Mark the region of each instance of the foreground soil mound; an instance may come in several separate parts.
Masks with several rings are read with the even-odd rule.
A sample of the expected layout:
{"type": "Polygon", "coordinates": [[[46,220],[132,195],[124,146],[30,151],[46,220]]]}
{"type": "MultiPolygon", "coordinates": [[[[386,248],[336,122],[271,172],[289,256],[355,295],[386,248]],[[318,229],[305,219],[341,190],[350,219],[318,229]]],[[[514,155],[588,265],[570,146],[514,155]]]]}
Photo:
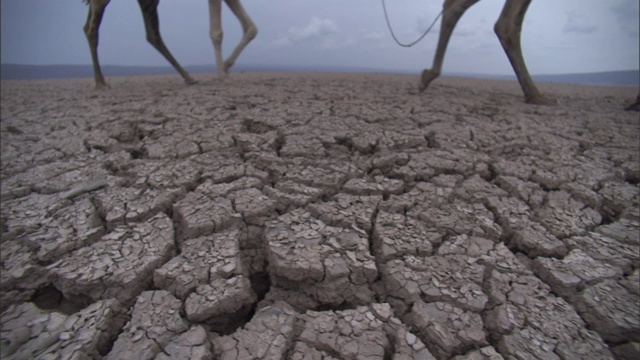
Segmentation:
{"type": "Polygon", "coordinates": [[[444,78],[423,94],[415,94],[417,76],[371,74],[234,74],[224,82],[202,76],[198,85],[187,87],[176,76],[113,78],[108,91],[93,91],[91,80],[2,81],[1,124],[1,195],[0,356],[4,359],[501,359],[637,359],[640,354],[640,123],[637,114],[622,110],[638,89],[541,84],[542,91],[560,101],[556,107],[524,105],[516,82],[444,78]]]}

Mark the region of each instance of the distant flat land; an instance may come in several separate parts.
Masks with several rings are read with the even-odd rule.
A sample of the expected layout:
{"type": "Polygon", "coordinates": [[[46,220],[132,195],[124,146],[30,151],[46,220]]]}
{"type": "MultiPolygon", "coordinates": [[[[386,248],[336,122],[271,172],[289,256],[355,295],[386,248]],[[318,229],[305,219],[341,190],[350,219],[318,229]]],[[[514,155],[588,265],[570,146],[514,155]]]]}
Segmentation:
{"type": "MultiPolygon", "coordinates": [[[[36,65],[2,64],[0,78],[7,80],[12,79],[40,79],[93,77],[92,65],[36,65]]],[[[542,82],[579,84],[588,85],[631,86],[640,87],[640,70],[628,70],[604,72],[588,73],[541,75],[533,75],[535,81],[542,82]]],[[[231,71],[236,72],[316,72],[389,73],[404,74],[419,73],[419,68],[414,72],[407,71],[358,67],[320,66],[281,66],[246,64],[239,64],[231,71]]],[[[174,74],[175,70],[168,66],[132,66],[106,65],[101,68],[107,77],[116,76],[154,75],[174,74]]],[[[451,76],[492,79],[515,80],[515,75],[494,75],[467,73],[444,73],[451,76]]],[[[191,73],[213,73],[216,68],[212,65],[193,65],[184,67],[191,73]]]]}

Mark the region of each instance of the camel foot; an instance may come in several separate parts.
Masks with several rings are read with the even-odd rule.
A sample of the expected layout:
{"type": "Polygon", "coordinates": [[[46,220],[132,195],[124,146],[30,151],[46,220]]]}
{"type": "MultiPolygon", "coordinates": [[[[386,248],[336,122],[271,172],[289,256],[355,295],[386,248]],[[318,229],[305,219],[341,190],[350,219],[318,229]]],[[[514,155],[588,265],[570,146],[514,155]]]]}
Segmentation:
{"type": "Polygon", "coordinates": [[[198,81],[190,77],[185,79],[185,83],[188,85],[193,85],[198,83],[198,81]]]}
{"type": "Polygon", "coordinates": [[[103,82],[104,83],[96,83],[95,86],[95,90],[97,90],[101,91],[110,89],[110,86],[107,84],[103,82]]]}
{"type": "Polygon", "coordinates": [[[625,108],[626,111],[640,111],[640,92],[636,98],[636,102],[630,105],[625,108]]]}
{"type": "Polygon", "coordinates": [[[421,92],[425,91],[433,80],[434,80],[440,75],[439,72],[434,71],[430,69],[424,69],[421,75],[421,81],[419,85],[419,91],[421,92]]]}
{"type": "Polygon", "coordinates": [[[636,111],[640,112],[640,101],[637,101],[633,104],[632,104],[625,108],[626,111],[636,111]]]}
{"type": "Polygon", "coordinates": [[[228,73],[230,69],[234,64],[234,62],[228,60],[223,63],[223,69],[225,73],[228,73]]]}
{"type": "Polygon", "coordinates": [[[558,104],[558,101],[555,99],[546,97],[542,95],[535,95],[537,96],[533,96],[526,98],[525,102],[528,104],[539,105],[549,106],[553,106],[558,104]]]}
{"type": "Polygon", "coordinates": [[[414,86],[414,84],[410,84],[408,87],[407,93],[410,95],[419,95],[421,94],[423,90],[421,84],[418,84],[418,86],[414,86]]]}
{"type": "Polygon", "coordinates": [[[220,70],[219,69],[216,73],[216,78],[217,76],[218,80],[223,80],[227,78],[228,76],[228,72],[220,70]]]}

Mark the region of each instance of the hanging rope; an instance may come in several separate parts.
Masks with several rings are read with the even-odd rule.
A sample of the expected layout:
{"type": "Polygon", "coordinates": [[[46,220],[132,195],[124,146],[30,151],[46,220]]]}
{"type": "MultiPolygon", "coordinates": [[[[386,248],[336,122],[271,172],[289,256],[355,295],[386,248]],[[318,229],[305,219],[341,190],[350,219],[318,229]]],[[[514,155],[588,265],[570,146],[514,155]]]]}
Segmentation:
{"type": "Polygon", "coordinates": [[[443,13],[443,11],[441,11],[432,23],[422,35],[416,40],[410,43],[406,44],[399,41],[394,32],[389,21],[389,17],[387,12],[385,0],[382,0],[382,3],[386,21],[389,30],[393,38],[397,44],[403,47],[412,47],[423,39],[431,30],[443,13]]]}

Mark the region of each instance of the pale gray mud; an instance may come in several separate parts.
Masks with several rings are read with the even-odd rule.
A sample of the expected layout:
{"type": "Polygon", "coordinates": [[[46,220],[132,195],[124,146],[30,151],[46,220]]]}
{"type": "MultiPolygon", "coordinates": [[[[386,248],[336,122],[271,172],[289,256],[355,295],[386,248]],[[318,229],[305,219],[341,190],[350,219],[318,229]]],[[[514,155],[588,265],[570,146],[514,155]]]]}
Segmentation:
{"type": "Polygon", "coordinates": [[[199,85],[187,87],[175,76],[112,78],[110,91],[93,91],[90,79],[50,81],[2,81],[1,122],[1,358],[6,359],[518,359],[640,359],[640,124],[637,113],[621,111],[637,89],[541,85],[546,94],[561,100],[554,108],[524,105],[517,83],[443,78],[424,94],[413,94],[418,76],[353,74],[234,74],[221,83],[203,75],[199,85]]]}

